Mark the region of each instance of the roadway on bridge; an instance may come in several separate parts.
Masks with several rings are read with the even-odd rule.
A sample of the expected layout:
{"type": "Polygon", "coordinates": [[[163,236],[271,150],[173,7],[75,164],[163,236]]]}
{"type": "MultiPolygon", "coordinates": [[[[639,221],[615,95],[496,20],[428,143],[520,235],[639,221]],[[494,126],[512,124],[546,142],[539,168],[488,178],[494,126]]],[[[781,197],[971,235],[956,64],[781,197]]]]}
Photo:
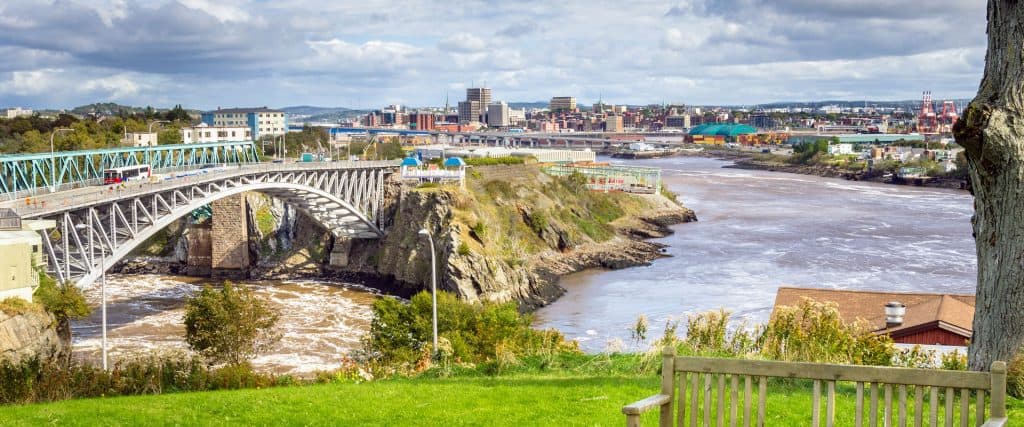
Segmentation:
{"type": "MultiPolygon", "coordinates": [[[[105,185],[95,184],[49,193],[47,189],[39,189],[39,194],[0,202],[0,208],[13,208],[20,217],[39,217],[49,213],[56,212],[93,203],[109,202],[113,198],[120,198],[153,192],[162,191],[186,185],[252,173],[277,171],[286,172],[296,172],[313,169],[353,169],[398,166],[399,161],[341,161],[339,162],[302,162],[264,163],[241,165],[231,165],[224,168],[209,169],[209,172],[169,179],[164,178],[154,182],[148,181],[139,181],[120,184],[109,184],[105,185]]],[[[184,171],[155,171],[153,176],[180,173],[184,171]]],[[[194,168],[189,170],[201,172],[205,169],[194,168]]]]}

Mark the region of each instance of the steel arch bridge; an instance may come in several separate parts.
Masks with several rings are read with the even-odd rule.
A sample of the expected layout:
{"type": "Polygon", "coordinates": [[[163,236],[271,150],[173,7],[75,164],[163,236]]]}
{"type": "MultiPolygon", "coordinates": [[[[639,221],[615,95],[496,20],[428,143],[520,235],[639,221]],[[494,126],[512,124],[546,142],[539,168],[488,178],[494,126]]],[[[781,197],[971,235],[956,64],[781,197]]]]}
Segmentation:
{"type": "Polygon", "coordinates": [[[318,221],[337,237],[360,238],[377,238],[384,235],[380,219],[385,177],[396,170],[397,162],[332,162],[305,164],[270,164],[252,165],[208,175],[153,184],[143,184],[116,191],[103,187],[79,189],[47,195],[44,203],[21,204],[17,201],[2,203],[1,207],[12,207],[25,219],[43,219],[56,221],[56,230],[41,231],[48,272],[62,282],[76,282],[78,286],[87,286],[97,279],[104,270],[126,256],[140,244],[171,223],[216,200],[250,191],[263,193],[283,200],[318,221]]]}
{"type": "Polygon", "coordinates": [[[147,147],[132,147],[47,153],[0,155],[0,193],[11,199],[24,194],[32,194],[52,186],[62,190],[102,179],[103,169],[148,164],[156,171],[175,168],[186,168],[206,164],[247,164],[259,162],[253,141],[193,144],[178,144],[147,147]]]}

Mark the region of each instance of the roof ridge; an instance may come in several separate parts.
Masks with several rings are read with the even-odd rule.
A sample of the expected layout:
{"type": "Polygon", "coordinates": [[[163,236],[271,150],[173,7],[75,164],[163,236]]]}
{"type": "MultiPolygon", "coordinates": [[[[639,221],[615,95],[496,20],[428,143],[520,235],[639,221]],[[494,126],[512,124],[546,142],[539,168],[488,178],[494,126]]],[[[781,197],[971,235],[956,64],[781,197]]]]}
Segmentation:
{"type": "Polygon", "coordinates": [[[976,294],[941,293],[933,292],[901,292],[883,291],[856,289],[839,289],[810,287],[787,286],[781,286],[777,289],[809,290],[816,291],[839,292],[857,293],[868,294],[882,294],[905,295],[939,296],[959,296],[976,297],[976,294]]]}

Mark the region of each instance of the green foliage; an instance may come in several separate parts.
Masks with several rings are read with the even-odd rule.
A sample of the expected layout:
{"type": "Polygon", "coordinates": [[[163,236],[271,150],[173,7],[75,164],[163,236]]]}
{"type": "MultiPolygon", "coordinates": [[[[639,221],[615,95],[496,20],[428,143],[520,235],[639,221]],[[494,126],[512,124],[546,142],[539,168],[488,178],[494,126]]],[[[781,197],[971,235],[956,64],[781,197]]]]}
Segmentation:
{"type": "Polygon", "coordinates": [[[464,160],[468,166],[483,166],[506,165],[517,165],[525,163],[525,159],[521,157],[507,156],[502,157],[494,157],[472,158],[466,158],[464,160]]]}
{"type": "Polygon", "coordinates": [[[59,321],[63,323],[73,319],[83,318],[89,315],[91,311],[81,291],[72,284],[57,284],[55,280],[40,270],[39,274],[40,279],[38,288],[34,292],[33,298],[35,302],[42,305],[45,310],[53,314],[59,321]]]}
{"type": "Polygon", "coordinates": [[[841,318],[835,304],[824,304],[805,299],[798,306],[780,308],[773,316],[760,339],[762,356],[775,360],[874,365],[890,365],[895,352],[892,340],[886,335],[875,334],[864,324],[846,324],[841,318]]]}
{"type": "Polygon", "coordinates": [[[16,297],[10,297],[0,301],[0,311],[10,316],[15,316],[24,314],[38,309],[39,311],[40,307],[22,298],[16,297]]]}
{"type": "Polygon", "coordinates": [[[261,235],[265,237],[271,235],[276,228],[277,224],[269,205],[261,205],[255,213],[257,227],[261,235]]]}
{"type": "Polygon", "coordinates": [[[940,369],[948,370],[967,370],[967,357],[966,353],[962,353],[958,350],[954,350],[953,352],[945,353],[941,355],[940,369]]]}
{"type": "Polygon", "coordinates": [[[192,349],[214,362],[239,365],[271,346],[280,337],[271,331],[280,316],[263,301],[257,298],[248,288],[236,286],[226,281],[220,290],[207,286],[196,295],[186,300],[184,321],[186,328],[186,341],[192,349]]]}
{"type": "Polygon", "coordinates": [[[1007,377],[1007,393],[1017,398],[1024,398],[1024,351],[1020,351],[1008,362],[1007,377]]]}
{"type": "Polygon", "coordinates": [[[549,218],[545,211],[538,209],[531,212],[528,216],[528,222],[530,227],[535,233],[540,234],[549,227],[549,218]]]}
{"type": "Polygon", "coordinates": [[[464,241],[459,243],[459,245],[457,249],[457,253],[462,256],[466,256],[470,254],[471,251],[469,245],[464,241]]]}
{"type": "Polygon", "coordinates": [[[660,189],[660,194],[664,197],[678,204],[681,202],[678,199],[678,194],[669,189],[663,184],[660,189]]]}
{"type": "Polygon", "coordinates": [[[486,225],[482,221],[478,221],[471,227],[471,231],[477,239],[483,239],[486,232],[486,225]]]}
{"type": "MultiPolygon", "coordinates": [[[[470,303],[458,300],[453,294],[439,291],[437,298],[438,328],[439,337],[446,343],[444,351],[448,360],[463,363],[507,363],[512,359],[549,352],[576,351],[575,343],[567,343],[561,334],[553,330],[541,331],[530,328],[532,317],[519,313],[513,303],[470,303]]],[[[431,294],[422,291],[406,303],[393,298],[382,298],[375,301],[373,306],[374,318],[364,343],[365,353],[380,365],[409,370],[424,366],[423,360],[429,358],[432,335],[431,294]]]]}
{"type": "Polygon", "coordinates": [[[162,393],[186,391],[201,391],[274,386],[288,384],[279,377],[254,372],[249,364],[233,365],[217,369],[211,369],[199,359],[172,355],[127,360],[115,363],[110,371],[88,364],[73,363],[66,366],[58,362],[28,359],[14,365],[8,360],[0,361],[0,405],[58,401],[71,398],[104,397],[162,393]]]}

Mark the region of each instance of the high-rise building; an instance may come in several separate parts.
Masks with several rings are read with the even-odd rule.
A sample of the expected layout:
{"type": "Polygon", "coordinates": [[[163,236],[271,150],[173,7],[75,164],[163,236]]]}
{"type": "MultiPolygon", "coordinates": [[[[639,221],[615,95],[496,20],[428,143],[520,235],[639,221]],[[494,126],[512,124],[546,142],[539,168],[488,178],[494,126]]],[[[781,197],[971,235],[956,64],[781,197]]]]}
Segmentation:
{"type": "Polygon", "coordinates": [[[683,129],[691,127],[691,118],[689,114],[685,114],[681,115],[670,115],[665,118],[665,127],[670,128],[674,128],[683,129]]]}
{"type": "Polygon", "coordinates": [[[553,112],[564,111],[572,111],[576,109],[576,101],[575,97],[568,96],[564,97],[552,97],[549,106],[549,110],[553,112]]]}
{"type": "Polygon", "coordinates": [[[466,98],[467,101],[476,101],[481,103],[484,105],[490,105],[492,100],[490,88],[468,88],[466,98]]]}
{"type": "Polygon", "coordinates": [[[464,124],[476,122],[480,122],[483,108],[479,101],[462,101],[458,103],[458,113],[459,123],[464,124]]]}
{"type": "Polygon", "coordinates": [[[458,103],[459,123],[485,122],[486,110],[491,103],[491,88],[467,88],[466,97],[466,101],[458,103]]]}
{"type": "Polygon", "coordinates": [[[509,106],[504,102],[489,104],[487,111],[487,123],[489,127],[494,127],[498,128],[510,126],[511,120],[509,106]]]}

